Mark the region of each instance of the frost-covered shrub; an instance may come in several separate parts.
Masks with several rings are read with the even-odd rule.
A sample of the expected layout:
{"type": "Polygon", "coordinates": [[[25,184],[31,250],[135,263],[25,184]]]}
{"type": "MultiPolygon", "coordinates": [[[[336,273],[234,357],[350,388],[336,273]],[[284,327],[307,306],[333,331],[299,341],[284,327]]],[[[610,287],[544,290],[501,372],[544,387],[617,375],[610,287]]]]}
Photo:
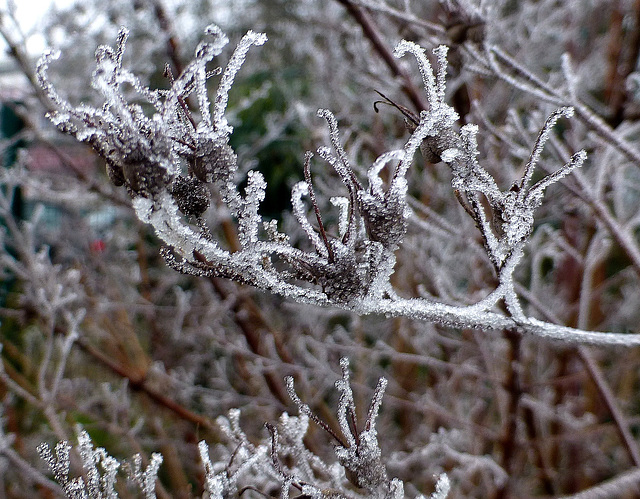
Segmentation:
{"type": "Polygon", "coordinates": [[[292,246],[273,221],[264,222],[258,208],[264,199],[266,183],[261,173],[249,170],[244,196],[237,191],[237,157],[227,142],[232,129],[225,115],[229,91],[250,46],[264,44],[267,36],[250,31],[243,37],[225,69],[207,70],[206,66],[229,41],[218,27],[211,25],[205,32],[213,40],[198,45],[194,59],[164,92],[147,88],[121,64],[128,32],[121,30],[116,47],[101,46],[97,51],[93,85],[105,98],[103,107],[73,106],[60,96],[46,75],[54,55],[43,56],[38,66],[38,81],[57,109],[48,115],[60,130],[90,144],[106,161],[111,182],[126,186],[139,220],[151,224],[166,246],[162,254],[170,265],[179,271],[202,276],[225,277],[309,304],[333,304],[362,313],[408,316],[463,327],[505,329],[570,341],[634,345],[639,337],[580,332],[525,317],[511,279],[534,225],[534,211],[540,206],[546,188],[583,164],[587,152],[578,150],[566,165],[530,186],[538,162],[551,129],[561,116],[572,116],[573,108],[563,107],[553,113],[541,131],[521,177],[509,190],[501,192],[492,176],[478,163],[477,125],[467,124],[457,131],[458,114],[445,102],[446,46],[434,49],[439,68],[434,71],[422,47],[404,40],[395,47],[396,58],[410,52],[416,57],[427,96],[428,110],[422,111],[404,148],[381,154],[368,169],[368,187],[362,186],[341,143],[336,119],[328,109],[317,112],[328,121],[333,151],[322,146],[317,153],[335,169],[349,195],[331,198],[340,211],[337,234],[329,234],[323,223],[311,180],[311,153],[305,157],[305,180],[292,188],[293,213],[314,247],[310,252],[292,246]],[[482,300],[470,306],[449,306],[423,298],[401,299],[388,283],[395,264],[395,251],[403,239],[411,211],[407,204],[407,172],[418,149],[428,138],[432,153],[451,167],[453,192],[479,229],[487,255],[500,283],[482,300]],[[209,206],[210,188],[214,188],[236,221],[240,247],[235,251],[225,250],[212,237],[203,217],[209,206]],[[214,74],[222,74],[212,107],[205,82],[214,74]],[[201,120],[196,122],[185,101],[194,92],[201,120]],[[310,224],[302,198],[309,195],[318,228],[310,224]],[[379,174],[388,164],[392,172],[386,188],[379,174]],[[500,300],[507,306],[507,316],[491,311],[500,300]],[[141,97],[153,110],[149,117],[138,102],[141,97]],[[130,85],[138,97],[126,95],[130,85]],[[489,204],[488,213],[481,200],[489,204]]]}
{"type": "MultiPolygon", "coordinates": [[[[402,480],[388,478],[377,437],[376,422],[387,381],[380,378],[361,430],[358,426],[355,403],[349,379],[348,358],[341,361],[343,376],[336,384],[340,399],[337,415],[341,431],[341,436],[311,411],[308,405],[303,403],[295,392],[292,378],[287,379],[289,394],[301,413],[296,417],[283,412],[277,425],[266,423],[270,436],[257,445],[252,444],[240,427],[240,411],[234,409],[225,417],[220,417],[217,422],[228,440],[225,458],[212,464],[206,441],[199,442],[198,448],[205,475],[206,490],[210,499],[222,499],[251,490],[267,495],[267,490],[280,489],[280,497],[288,499],[292,488],[305,497],[327,499],[366,497],[371,498],[400,499],[405,497],[402,480]],[[318,424],[334,441],[337,462],[328,464],[308,449],[304,441],[310,421],[318,424]],[[284,465],[282,459],[286,459],[292,464],[284,465]]],[[[81,457],[85,477],[69,478],[71,444],[65,441],[57,443],[53,455],[47,443],[40,445],[38,451],[68,498],[91,498],[118,497],[116,485],[121,464],[102,448],[95,449],[86,431],[79,430],[77,449],[81,457]]],[[[146,468],[142,470],[142,459],[139,454],[123,465],[127,470],[128,482],[135,484],[147,499],[156,499],[155,483],[163,457],[155,452],[146,468]]],[[[442,474],[430,499],[445,499],[451,486],[446,474],[442,474]]]]}

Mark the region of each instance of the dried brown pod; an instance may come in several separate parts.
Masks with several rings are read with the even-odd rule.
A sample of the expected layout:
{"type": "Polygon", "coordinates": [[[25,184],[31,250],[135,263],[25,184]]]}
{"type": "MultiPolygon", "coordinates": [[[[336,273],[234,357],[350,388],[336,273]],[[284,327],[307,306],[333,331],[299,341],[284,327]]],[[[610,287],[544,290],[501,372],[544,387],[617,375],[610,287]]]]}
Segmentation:
{"type": "Polygon", "coordinates": [[[201,181],[207,183],[222,181],[226,181],[235,170],[236,166],[237,157],[232,148],[226,142],[207,140],[199,142],[196,146],[196,149],[192,157],[191,168],[194,176],[201,181]]]}
{"type": "Polygon", "coordinates": [[[186,215],[191,216],[201,216],[208,208],[210,203],[208,189],[196,178],[190,177],[179,176],[175,178],[171,188],[171,194],[177,204],[180,211],[186,215]]]}

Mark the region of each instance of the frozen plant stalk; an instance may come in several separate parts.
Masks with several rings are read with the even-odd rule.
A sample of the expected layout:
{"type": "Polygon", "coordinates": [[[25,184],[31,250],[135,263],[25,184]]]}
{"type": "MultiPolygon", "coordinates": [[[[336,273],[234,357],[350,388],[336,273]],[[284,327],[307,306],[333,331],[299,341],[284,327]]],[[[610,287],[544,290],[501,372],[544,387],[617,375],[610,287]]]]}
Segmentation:
{"type": "Polygon", "coordinates": [[[537,140],[522,178],[506,191],[501,191],[492,176],[478,162],[477,125],[469,124],[457,130],[458,114],[445,102],[446,88],[447,47],[441,46],[434,50],[437,66],[434,70],[422,47],[404,40],[394,50],[398,58],[410,53],[416,58],[430,108],[411,118],[413,131],[403,148],[384,153],[367,168],[366,185],[357,175],[341,142],[337,120],[328,109],[318,111],[329,127],[331,147],[319,147],[316,154],[333,168],[345,186],[345,195],[331,198],[339,214],[337,227],[326,227],[315,193],[312,177],[312,153],[305,155],[304,179],[292,188],[293,213],[310,240],[308,249],[293,247],[285,234],[279,233],[275,222],[264,222],[259,211],[267,183],[259,172],[249,171],[244,194],[237,189],[237,157],[227,141],[232,130],[225,116],[229,91],[251,46],[264,44],[266,35],[250,31],[241,39],[225,69],[207,67],[229,41],[217,26],[209,26],[188,67],[174,79],[169,68],[170,90],[150,90],[122,65],[128,31],[121,29],[115,48],[102,46],[97,49],[92,85],[103,97],[104,105],[96,108],[86,105],[73,106],[61,97],[47,77],[47,68],[56,56],[50,53],[40,58],[37,79],[57,110],[48,116],[61,130],[91,144],[106,161],[111,181],[128,189],[138,218],[152,225],[165,246],[161,254],[174,269],[195,275],[224,277],[302,302],[320,306],[333,305],[362,314],[372,313],[421,319],[452,327],[511,330],[564,341],[628,345],[640,345],[640,335],[593,333],[555,325],[526,317],[516,296],[513,275],[533,228],[535,209],[541,204],[545,189],[584,163],[585,151],[576,152],[569,163],[532,186],[533,172],[552,127],[561,116],[570,117],[571,108],[560,108],[549,117],[537,140]],[[430,161],[443,161],[451,167],[454,192],[481,232],[484,248],[498,279],[498,285],[476,304],[445,305],[427,298],[400,298],[390,284],[397,250],[402,243],[411,213],[407,205],[407,172],[419,147],[430,161]],[[206,221],[213,189],[236,220],[240,248],[230,252],[217,242],[206,221]],[[207,81],[215,75],[220,77],[213,104],[208,100],[207,81]],[[507,314],[495,310],[500,300],[506,305],[507,314]],[[123,91],[124,85],[135,90],[135,99],[123,91]],[[197,113],[191,110],[187,102],[197,102],[197,113]],[[388,167],[386,186],[380,173],[388,167]]]}

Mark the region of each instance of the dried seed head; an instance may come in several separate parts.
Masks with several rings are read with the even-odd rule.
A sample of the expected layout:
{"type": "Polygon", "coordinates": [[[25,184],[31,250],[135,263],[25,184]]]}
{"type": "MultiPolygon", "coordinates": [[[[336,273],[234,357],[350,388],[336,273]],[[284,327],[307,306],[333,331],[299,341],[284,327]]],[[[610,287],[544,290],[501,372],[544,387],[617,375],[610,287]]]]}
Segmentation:
{"type": "Polygon", "coordinates": [[[375,455],[369,460],[357,460],[353,463],[347,459],[338,459],[345,469],[345,475],[350,482],[357,487],[368,490],[374,490],[381,484],[387,480],[387,472],[380,455],[375,455]]]}
{"type": "Polygon", "coordinates": [[[378,200],[360,190],[358,193],[358,207],[364,221],[366,230],[370,240],[381,243],[384,248],[394,248],[401,243],[407,229],[407,222],[405,216],[405,203],[401,203],[393,199],[389,199],[385,204],[381,204],[378,200]]]}
{"type": "Polygon", "coordinates": [[[332,239],[328,241],[333,246],[336,257],[333,261],[314,258],[292,258],[287,260],[295,274],[296,278],[318,285],[330,300],[337,303],[348,303],[365,295],[369,289],[370,280],[364,268],[367,262],[359,262],[355,253],[351,252],[341,251],[339,247],[343,245],[332,239]]]}
{"type": "Polygon", "coordinates": [[[427,136],[420,146],[421,153],[426,161],[432,164],[438,164],[441,160],[441,154],[446,150],[453,147],[460,142],[458,136],[454,130],[448,128],[440,131],[437,136],[427,136]]]}
{"type": "Polygon", "coordinates": [[[132,195],[138,195],[149,198],[159,193],[166,187],[168,180],[165,170],[157,163],[149,159],[144,159],[140,162],[131,162],[126,158],[122,165],[122,170],[126,185],[132,195]]]}
{"type": "Polygon", "coordinates": [[[210,140],[198,142],[191,167],[196,178],[203,182],[209,183],[214,182],[227,181],[235,171],[237,158],[233,150],[226,142],[210,140]]]}
{"type": "Polygon", "coordinates": [[[325,266],[324,270],[320,275],[318,282],[322,287],[324,292],[330,300],[340,303],[347,303],[359,297],[363,294],[366,287],[364,282],[358,271],[355,260],[339,260],[339,261],[325,266]]]}
{"type": "Polygon", "coordinates": [[[209,206],[209,194],[206,187],[196,178],[179,176],[175,179],[171,188],[171,193],[178,206],[179,210],[186,215],[191,216],[199,216],[203,214],[209,206]]]}

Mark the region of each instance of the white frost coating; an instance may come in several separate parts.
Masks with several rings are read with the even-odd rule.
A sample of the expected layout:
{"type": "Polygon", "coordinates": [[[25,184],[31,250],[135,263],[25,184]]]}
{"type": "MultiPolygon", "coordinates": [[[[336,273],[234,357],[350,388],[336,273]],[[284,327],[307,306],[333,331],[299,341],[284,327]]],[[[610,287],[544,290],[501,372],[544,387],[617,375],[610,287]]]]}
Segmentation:
{"type": "Polygon", "coordinates": [[[330,203],[335,206],[339,208],[339,216],[338,223],[339,237],[342,238],[346,233],[349,221],[349,200],[346,198],[341,196],[335,197],[335,196],[330,198],[330,203]]]}
{"type": "MultiPolygon", "coordinates": [[[[330,140],[334,149],[338,155],[338,161],[334,163],[331,163],[338,174],[340,175],[344,182],[348,184],[352,182],[350,175],[351,170],[347,156],[341,144],[337,122],[335,116],[328,109],[320,109],[316,112],[318,116],[324,118],[328,123],[330,131],[330,140]]],[[[329,149],[325,148],[319,148],[317,153],[327,161],[329,149]]]]}
{"type": "Polygon", "coordinates": [[[237,46],[221,78],[219,86],[216,95],[213,112],[213,121],[221,134],[230,134],[233,130],[228,124],[224,115],[228,101],[228,93],[238,72],[244,61],[251,45],[263,45],[267,40],[266,34],[262,33],[257,33],[249,30],[237,46]]]}
{"type": "Polygon", "coordinates": [[[116,476],[120,463],[114,458],[108,455],[103,447],[94,449],[90,438],[87,432],[83,430],[78,435],[78,444],[79,452],[83,462],[83,467],[86,474],[86,488],[92,497],[101,497],[116,498],[117,494],[115,490],[116,476]],[[102,468],[104,474],[99,471],[98,464],[102,468]]]}
{"type": "Polygon", "coordinates": [[[444,103],[446,88],[447,55],[449,48],[443,44],[433,49],[433,53],[436,55],[438,63],[438,69],[436,77],[437,98],[439,103],[444,103]]]}
{"type": "MultiPolygon", "coordinates": [[[[55,458],[47,445],[42,443],[37,449],[41,457],[48,465],[55,478],[63,487],[68,497],[79,498],[94,498],[115,499],[119,498],[116,488],[116,476],[120,466],[119,461],[108,454],[104,448],[95,448],[88,433],[82,429],[78,434],[78,452],[81,459],[85,477],[69,478],[71,445],[64,441],[58,443],[55,448],[55,458]]],[[[146,499],[156,499],[155,488],[158,471],[163,461],[162,455],[154,452],[147,467],[142,470],[142,457],[138,454],[133,457],[128,467],[129,475],[129,481],[138,486],[146,499]]]]}
{"type": "Polygon", "coordinates": [[[367,173],[371,194],[380,198],[384,197],[383,182],[379,175],[383,168],[391,161],[396,160],[400,160],[406,157],[407,153],[403,150],[394,150],[381,154],[375,161],[369,169],[367,173]]]}
{"type": "Polygon", "coordinates": [[[205,34],[213,36],[213,42],[211,42],[211,50],[216,56],[220,54],[222,50],[229,42],[227,35],[215,24],[211,24],[205,28],[205,34]]]}
{"type": "MultiPolygon", "coordinates": [[[[521,181],[521,188],[529,184],[533,175],[535,166],[538,162],[544,146],[548,140],[551,129],[561,117],[571,118],[574,113],[574,107],[561,107],[552,113],[547,119],[542,129],[539,134],[529,160],[525,168],[525,173],[521,181]]],[[[521,193],[523,198],[525,194],[521,193]]]]}
{"type": "Polygon", "coordinates": [[[231,130],[224,115],[231,86],[250,47],[266,42],[265,35],[250,31],[242,38],[221,78],[211,116],[206,83],[211,74],[205,66],[229,40],[215,25],[206,30],[213,40],[201,43],[193,60],[165,93],[148,89],[121,65],[127,34],[121,30],[116,49],[100,46],[94,83],[103,95],[106,105],[96,108],[84,105],[74,107],[59,97],[45,74],[54,54],[44,54],[38,65],[38,81],[57,109],[49,117],[66,132],[90,143],[106,158],[110,177],[118,185],[125,184],[131,194],[136,215],[154,228],[159,238],[175,252],[166,259],[181,271],[231,278],[303,303],[324,306],[330,304],[357,312],[416,318],[450,326],[483,329],[511,329],[565,341],[581,341],[606,344],[639,344],[637,336],[589,333],[536,322],[523,316],[511,277],[534,226],[534,211],[541,204],[545,189],[585,163],[585,151],[576,152],[569,163],[531,186],[535,167],[554,124],[561,117],[571,116],[571,108],[560,108],[548,118],[539,135],[521,179],[504,193],[478,161],[477,126],[469,123],[457,131],[458,114],[445,102],[446,47],[435,48],[436,74],[421,47],[405,40],[395,48],[396,57],[411,52],[416,57],[431,109],[420,113],[418,124],[403,149],[382,154],[367,170],[368,186],[362,187],[341,143],[336,117],[326,108],[317,112],[328,124],[333,151],[323,146],[317,151],[336,171],[348,192],[341,197],[338,229],[324,230],[315,196],[311,199],[318,227],[308,221],[309,210],[301,198],[313,192],[310,178],[293,186],[292,195],[293,213],[314,247],[310,252],[291,247],[286,237],[271,226],[269,239],[261,242],[259,206],[267,187],[261,174],[250,172],[244,198],[236,189],[237,157],[226,140],[231,130]],[[486,299],[471,307],[443,305],[425,298],[405,300],[397,297],[389,282],[395,259],[393,254],[405,236],[408,215],[406,174],[418,147],[451,165],[452,185],[463,206],[481,232],[487,254],[498,277],[498,287],[485,293],[486,299]],[[214,183],[230,213],[238,222],[241,250],[231,254],[222,250],[203,226],[193,222],[208,206],[206,182],[214,183]],[[196,92],[202,119],[196,124],[183,99],[196,92]],[[488,311],[492,300],[504,298],[511,317],[488,311]],[[398,161],[385,192],[380,173],[390,161],[398,161]],[[141,102],[129,102],[120,88],[124,82],[134,87],[141,102]],[[187,179],[183,170],[186,162],[192,168],[187,179]],[[150,118],[144,114],[150,107],[156,111],[150,118]],[[337,232],[340,236],[337,241],[328,236],[337,232]],[[276,258],[282,266],[267,264],[276,258]]]}
{"type": "MultiPolygon", "coordinates": [[[[251,247],[258,243],[258,233],[262,218],[258,212],[259,206],[265,197],[265,190],[267,185],[262,174],[256,171],[250,171],[248,174],[248,183],[245,192],[245,196],[239,219],[239,236],[241,244],[243,248],[251,247]]],[[[258,258],[259,254],[253,254],[258,258]]]]}
{"type": "Polygon", "coordinates": [[[436,485],[436,490],[431,494],[430,499],[445,499],[449,493],[451,486],[450,481],[446,473],[442,473],[438,478],[436,485]]]}
{"type": "Polygon", "coordinates": [[[405,497],[404,490],[404,486],[403,482],[396,478],[391,481],[389,493],[385,498],[394,499],[404,499],[405,497]]]}
{"type": "Polygon", "coordinates": [[[460,157],[462,153],[459,149],[455,148],[451,148],[444,150],[440,155],[442,160],[446,163],[452,163],[460,157]]]}
{"type": "Polygon", "coordinates": [[[133,199],[132,204],[138,218],[143,222],[153,226],[158,236],[167,244],[176,250],[185,258],[192,258],[195,249],[206,256],[208,260],[227,259],[229,253],[219,248],[215,242],[204,238],[187,224],[183,223],[176,204],[170,194],[164,192],[157,202],[141,197],[133,199]]]}
{"type": "Polygon", "coordinates": [[[138,483],[146,499],[156,499],[155,486],[159,469],[163,461],[162,455],[158,453],[153,453],[149,463],[143,471],[142,466],[142,459],[140,455],[136,454],[133,459],[131,474],[134,481],[138,483]]]}
{"type": "Polygon", "coordinates": [[[205,472],[206,488],[207,492],[214,498],[223,498],[224,488],[221,479],[217,477],[214,470],[210,459],[208,446],[204,440],[198,443],[198,449],[203,468],[205,472]]]}
{"type": "Polygon", "coordinates": [[[436,84],[436,80],[433,74],[432,68],[423,48],[413,42],[405,40],[401,40],[396,46],[393,53],[396,58],[404,56],[407,52],[411,52],[417,59],[419,68],[423,81],[424,86],[427,91],[429,103],[432,109],[438,106],[439,98],[436,84]]]}
{"type": "Polygon", "coordinates": [[[292,189],[292,195],[291,200],[293,213],[301,227],[307,235],[315,248],[324,258],[328,257],[328,253],[327,249],[314,229],[308,220],[306,214],[306,210],[302,201],[302,196],[308,195],[309,191],[308,184],[303,181],[296,183],[292,189]]]}

